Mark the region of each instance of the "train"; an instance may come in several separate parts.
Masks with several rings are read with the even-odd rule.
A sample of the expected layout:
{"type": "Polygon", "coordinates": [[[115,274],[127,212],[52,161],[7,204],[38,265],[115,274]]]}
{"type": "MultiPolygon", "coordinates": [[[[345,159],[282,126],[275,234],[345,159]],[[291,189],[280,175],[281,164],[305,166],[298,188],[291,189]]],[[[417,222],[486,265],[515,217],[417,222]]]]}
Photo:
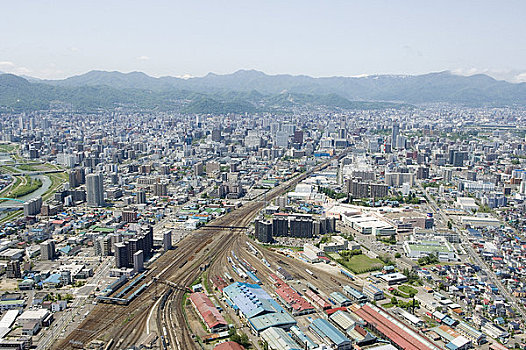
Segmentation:
{"type": "Polygon", "coordinates": [[[224,276],[226,277],[228,281],[233,282],[234,280],[233,278],[229,273],[225,272],[224,276]]]}
{"type": "Polygon", "coordinates": [[[246,243],[247,245],[253,254],[257,256],[258,255],[258,251],[257,250],[251,243],[247,242],[246,243]]]}
{"type": "Polygon", "coordinates": [[[234,259],[239,261],[238,257],[237,256],[233,250],[232,249],[231,253],[234,259]]]}
{"type": "Polygon", "coordinates": [[[355,280],[355,277],[347,271],[343,269],[340,269],[340,272],[347,277],[353,281],[355,280]]]}
{"type": "Polygon", "coordinates": [[[306,268],[305,270],[308,274],[317,279],[317,275],[316,277],[313,272],[310,270],[306,268]]]}
{"type": "Polygon", "coordinates": [[[246,272],[246,273],[249,278],[255,283],[259,285],[261,284],[261,280],[253,273],[249,271],[246,272]]]}

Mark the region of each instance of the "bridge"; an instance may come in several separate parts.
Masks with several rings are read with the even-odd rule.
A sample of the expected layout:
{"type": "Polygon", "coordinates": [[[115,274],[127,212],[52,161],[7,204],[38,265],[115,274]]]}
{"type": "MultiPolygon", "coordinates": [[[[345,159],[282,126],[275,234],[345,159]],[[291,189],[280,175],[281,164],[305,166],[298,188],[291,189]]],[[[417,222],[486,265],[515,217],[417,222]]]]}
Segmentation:
{"type": "Polygon", "coordinates": [[[15,201],[20,203],[24,203],[24,201],[12,198],[0,198],[0,201],[4,200],[15,201]]]}
{"type": "Polygon", "coordinates": [[[246,226],[233,226],[215,225],[206,225],[200,228],[208,229],[206,228],[217,229],[215,228],[222,229],[233,229],[231,230],[238,229],[247,229],[250,227],[246,226]]]}

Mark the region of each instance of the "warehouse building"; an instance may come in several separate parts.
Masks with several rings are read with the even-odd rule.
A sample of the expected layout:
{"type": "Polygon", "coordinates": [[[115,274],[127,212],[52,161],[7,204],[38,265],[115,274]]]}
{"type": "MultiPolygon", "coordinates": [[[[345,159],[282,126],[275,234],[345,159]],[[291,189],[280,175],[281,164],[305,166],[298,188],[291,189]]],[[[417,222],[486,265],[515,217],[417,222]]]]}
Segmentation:
{"type": "Polygon", "coordinates": [[[315,311],[314,307],[307,301],[303,297],[299,295],[299,293],[278,277],[272,274],[269,276],[274,280],[274,284],[276,289],[276,293],[284,306],[295,316],[300,315],[311,313],[315,311]]]}
{"type": "Polygon", "coordinates": [[[219,311],[205,293],[192,293],[189,298],[196,310],[199,316],[206,326],[209,331],[215,333],[228,329],[228,325],[227,323],[219,311]]]}
{"type": "Polygon", "coordinates": [[[302,347],[295,342],[282,328],[271,327],[261,332],[261,336],[268,346],[269,350],[302,350],[302,347]]]}
{"type": "Polygon", "coordinates": [[[319,339],[335,349],[340,350],[348,350],[352,348],[352,342],[342,333],[334,326],[326,320],[321,318],[318,318],[312,322],[309,326],[309,328],[319,339]]]}
{"type": "Polygon", "coordinates": [[[292,326],[290,330],[290,334],[293,339],[294,340],[299,344],[300,344],[302,349],[313,350],[313,349],[317,349],[320,347],[314,341],[303,332],[300,328],[296,326],[292,326]]]}
{"type": "Polygon", "coordinates": [[[391,315],[383,310],[371,304],[367,304],[359,308],[353,308],[354,312],[368,323],[368,327],[378,334],[391,340],[392,343],[398,348],[406,350],[440,350],[441,348],[423,336],[419,334],[391,315]]]}
{"type": "Polygon", "coordinates": [[[271,327],[278,327],[287,330],[292,326],[296,324],[296,320],[285,310],[260,286],[256,284],[252,284],[236,282],[223,288],[223,293],[229,305],[235,310],[241,318],[247,320],[254,333],[258,335],[264,330],[271,327]]]}
{"type": "Polygon", "coordinates": [[[383,300],[385,297],[383,291],[371,283],[366,283],[363,288],[363,294],[372,301],[374,301],[383,300]]]}
{"type": "Polygon", "coordinates": [[[346,296],[339,292],[333,292],[330,294],[330,298],[329,300],[339,307],[343,307],[348,306],[352,304],[352,301],[346,297],[346,296]]]}

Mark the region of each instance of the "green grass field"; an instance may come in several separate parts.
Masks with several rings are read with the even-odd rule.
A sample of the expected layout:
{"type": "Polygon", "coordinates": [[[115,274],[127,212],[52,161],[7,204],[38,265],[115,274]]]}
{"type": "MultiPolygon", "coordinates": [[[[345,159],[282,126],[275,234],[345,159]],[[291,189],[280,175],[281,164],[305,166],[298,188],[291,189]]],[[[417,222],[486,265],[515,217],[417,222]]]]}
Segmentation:
{"type": "Polygon", "coordinates": [[[33,192],[42,186],[42,181],[39,179],[32,179],[29,175],[25,175],[19,185],[13,187],[6,195],[10,198],[18,198],[33,192]]]}
{"type": "Polygon", "coordinates": [[[18,148],[18,145],[12,144],[0,144],[0,152],[7,153],[13,152],[14,150],[18,148]]]}
{"type": "Polygon", "coordinates": [[[0,172],[1,172],[5,174],[18,173],[18,170],[14,168],[11,166],[3,165],[5,166],[0,166],[0,172]]]}
{"type": "Polygon", "coordinates": [[[398,288],[401,292],[406,294],[410,296],[411,298],[414,294],[415,296],[418,292],[416,289],[408,285],[400,285],[398,288]]]}
{"type": "Polygon", "coordinates": [[[356,274],[360,274],[373,271],[381,270],[384,265],[382,261],[377,258],[373,259],[363,254],[358,254],[360,255],[355,255],[351,256],[348,260],[344,259],[337,260],[338,262],[356,274]]]}
{"type": "Polygon", "coordinates": [[[48,176],[52,183],[48,190],[42,195],[44,201],[51,197],[63,183],[67,181],[68,177],[69,176],[65,173],[52,173],[45,175],[48,176]]]}

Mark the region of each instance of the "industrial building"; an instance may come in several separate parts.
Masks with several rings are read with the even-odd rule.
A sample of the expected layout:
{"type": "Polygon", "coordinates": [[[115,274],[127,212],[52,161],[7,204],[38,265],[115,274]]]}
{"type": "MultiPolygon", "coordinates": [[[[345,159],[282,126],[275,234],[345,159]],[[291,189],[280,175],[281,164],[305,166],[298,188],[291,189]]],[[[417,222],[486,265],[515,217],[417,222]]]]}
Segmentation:
{"type": "Polygon", "coordinates": [[[192,293],[189,298],[196,310],[199,316],[206,326],[209,331],[215,333],[228,329],[228,324],[223,317],[220,312],[211,301],[206,294],[202,293],[192,293]]]}
{"type": "Polygon", "coordinates": [[[309,328],[319,339],[335,349],[340,350],[348,350],[352,348],[352,344],[350,340],[334,326],[326,320],[321,318],[318,318],[312,322],[309,326],[309,328]]]}
{"type": "Polygon", "coordinates": [[[431,342],[431,341],[405,325],[400,321],[381,309],[371,304],[367,304],[361,307],[353,308],[354,312],[368,323],[368,327],[380,335],[387,338],[398,348],[406,350],[440,350],[440,347],[431,342]]]}
{"type": "Polygon", "coordinates": [[[454,250],[452,246],[445,238],[441,237],[437,237],[437,239],[431,240],[415,240],[413,236],[410,240],[403,242],[403,248],[405,253],[408,258],[413,259],[419,259],[426,256],[431,255],[436,255],[441,262],[445,262],[458,261],[454,250]]]}
{"type": "Polygon", "coordinates": [[[383,291],[371,283],[366,283],[363,288],[363,294],[372,301],[376,301],[381,300],[385,298],[383,291]]]}
{"type": "Polygon", "coordinates": [[[307,301],[303,297],[299,295],[299,293],[278,277],[272,274],[270,276],[274,281],[275,290],[278,297],[282,303],[293,315],[301,315],[311,313],[315,311],[314,307],[307,301]]]}
{"type": "Polygon", "coordinates": [[[246,319],[255,334],[259,334],[264,330],[271,327],[278,327],[287,330],[292,326],[296,324],[296,320],[285,310],[260,286],[256,284],[252,284],[236,282],[223,288],[223,293],[229,305],[235,310],[241,318],[246,319]]]}
{"type": "Polygon", "coordinates": [[[261,336],[267,345],[270,350],[302,350],[302,347],[295,342],[282,328],[271,327],[261,332],[261,336]]]}

